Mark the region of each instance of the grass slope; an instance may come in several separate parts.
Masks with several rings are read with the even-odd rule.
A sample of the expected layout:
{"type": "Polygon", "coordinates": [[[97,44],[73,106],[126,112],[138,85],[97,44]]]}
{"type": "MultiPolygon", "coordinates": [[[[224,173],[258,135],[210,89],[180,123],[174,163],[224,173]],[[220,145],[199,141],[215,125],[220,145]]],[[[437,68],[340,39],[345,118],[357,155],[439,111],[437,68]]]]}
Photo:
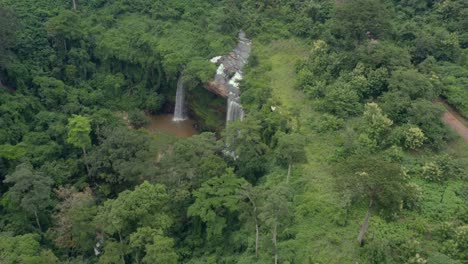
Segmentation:
{"type": "MultiPolygon", "coordinates": [[[[298,60],[307,56],[307,49],[305,43],[295,39],[274,41],[268,44],[254,43],[254,53],[262,64],[266,63],[271,65],[271,70],[266,73],[271,81],[272,94],[275,100],[280,103],[280,111],[291,113],[300,132],[306,136],[308,163],[294,168],[292,184],[296,193],[295,202],[295,223],[282,233],[294,234],[294,239],[286,240],[279,243],[280,250],[279,255],[288,254],[293,257],[295,263],[366,263],[359,253],[361,249],[356,241],[366,209],[366,204],[353,206],[347,212],[345,203],[334,190],[334,183],[327,160],[332,155],[340,140],[340,132],[324,133],[317,133],[312,128],[311,121],[320,118],[321,114],[314,111],[313,107],[304,94],[294,88],[295,78],[295,64],[298,60]]],[[[439,200],[442,186],[414,179],[423,189],[423,198],[420,211],[405,211],[397,221],[387,222],[376,215],[372,217],[367,236],[371,236],[409,240],[414,238],[423,243],[426,250],[430,250],[436,242],[427,238],[428,231],[443,221],[448,221],[447,217],[451,215],[464,202],[453,192],[464,183],[457,181],[450,182],[445,198],[445,202],[441,204],[439,200]],[[439,213],[435,215],[428,213],[434,211],[439,213]]],[[[447,146],[445,151],[460,159],[468,170],[468,146],[462,139],[447,146]]]]}

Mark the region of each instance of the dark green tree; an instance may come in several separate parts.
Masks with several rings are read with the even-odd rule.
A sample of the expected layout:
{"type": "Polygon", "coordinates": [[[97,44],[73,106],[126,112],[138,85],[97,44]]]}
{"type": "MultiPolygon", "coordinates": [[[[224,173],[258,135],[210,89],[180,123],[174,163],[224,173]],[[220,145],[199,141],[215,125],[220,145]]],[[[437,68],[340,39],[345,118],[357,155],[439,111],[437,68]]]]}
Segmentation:
{"type": "Polygon", "coordinates": [[[343,37],[349,40],[358,43],[368,38],[375,39],[379,39],[384,38],[390,34],[392,29],[390,21],[392,10],[388,8],[384,2],[379,0],[352,0],[354,1],[338,2],[335,3],[335,7],[332,14],[331,21],[334,32],[338,37],[343,37]]]}
{"type": "Polygon", "coordinates": [[[245,180],[241,178],[237,178],[232,169],[228,169],[223,175],[211,179],[206,182],[197,190],[192,193],[195,198],[195,202],[188,208],[188,215],[192,217],[198,217],[206,224],[206,228],[208,239],[222,235],[223,230],[231,219],[228,218],[239,210],[237,192],[245,182],[245,180]]]}
{"type": "Polygon", "coordinates": [[[277,134],[278,142],[275,151],[276,158],[281,165],[285,165],[288,167],[288,171],[286,181],[288,183],[290,178],[292,167],[295,164],[303,163],[307,161],[306,153],[304,148],[306,144],[305,138],[301,135],[296,133],[290,133],[288,134],[282,133],[277,134]]]}
{"type": "MultiPolygon", "coordinates": [[[[7,65],[8,59],[7,59],[10,55],[10,49],[14,46],[16,39],[15,33],[18,25],[17,20],[14,14],[10,9],[0,6],[0,36],[2,36],[0,39],[0,71],[7,65]]],[[[2,76],[0,74],[0,87],[2,86],[1,79],[2,76]]]]}
{"type": "Polygon", "coordinates": [[[15,171],[11,174],[6,176],[4,183],[9,184],[13,184],[8,193],[10,198],[26,212],[34,216],[38,228],[41,232],[42,228],[40,222],[39,213],[51,205],[51,190],[52,180],[41,173],[35,171],[30,163],[22,163],[16,167],[15,171]]]}
{"type": "MultiPolygon", "coordinates": [[[[167,253],[167,241],[165,236],[168,229],[172,223],[172,218],[167,214],[168,196],[165,187],[161,185],[153,185],[147,182],[144,182],[132,191],[127,190],[119,194],[117,198],[112,200],[108,200],[98,209],[98,213],[95,219],[96,226],[104,232],[104,254],[100,257],[102,262],[107,262],[120,261],[130,254],[135,262],[140,261],[146,246],[151,247],[149,244],[141,242],[141,232],[153,234],[147,239],[157,238],[156,244],[162,241],[166,241],[166,248],[160,250],[167,253]]],[[[159,253],[156,249],[147,257],[151,259],[159,253]]]]}

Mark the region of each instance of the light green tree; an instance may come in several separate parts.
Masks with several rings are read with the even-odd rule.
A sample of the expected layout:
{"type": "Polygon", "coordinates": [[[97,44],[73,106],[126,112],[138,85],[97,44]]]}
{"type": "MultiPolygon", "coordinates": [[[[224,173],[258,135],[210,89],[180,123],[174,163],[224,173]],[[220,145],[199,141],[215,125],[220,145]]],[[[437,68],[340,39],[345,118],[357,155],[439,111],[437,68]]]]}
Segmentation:
{"type": "Polygon", "coordinates": [[[39,241],[39,236],[35,234],[28,234],[17,236],[9,236],[5,234],[0,234],[0,263],[5,264],[14,264],[18,263],[29,264],[50,264],[59,263],[57,257],[49,250],[45,250],[41,249],[39,241]]]}
{"type": "Polygon", "coordinates": [[[415,150],[423,145],[426,138],[422,130],[418,127],[411,127],[406,131],[405,132],[405,141],[404,143],[406,148],[415,150]]]}
{"type": "Polygon", "coordinates": [[[74,146],[82,149],[85,160],[85,165],[88,173],[90,172],[87,160],[87,153],[86,148],[91,147],[91,142],[90,133],[91,131],[90,118],[78,115],[74,115],[73,117],[68,119],[68,123],[67,127],[68,131],[68,135],[67,142],[74,146]]]}

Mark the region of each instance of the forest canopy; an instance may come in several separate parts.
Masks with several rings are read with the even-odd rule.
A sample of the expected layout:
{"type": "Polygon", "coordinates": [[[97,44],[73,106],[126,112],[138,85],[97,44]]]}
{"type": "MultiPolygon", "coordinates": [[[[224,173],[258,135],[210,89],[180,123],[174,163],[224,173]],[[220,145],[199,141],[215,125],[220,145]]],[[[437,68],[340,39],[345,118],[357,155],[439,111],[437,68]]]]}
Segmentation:
{"type": "Polygon", "coordinates": [[[467,263],[468,259],[468,6],[465,0],[402,1],[376,0],[329,1],[275,0],[115,0],[63,1],[41,0],[0,0],[0,263],[394,263],[467,263]],[[252,53],[241,72],[239,106],[246,115],[229,123],[226,117],[230,101],[207,89],[220,66],[209,61],[216,56],[233,56],[241,31],[252,41],[252,53]],[[151,131],[157,117],[173,113],[177,99],[178,79],[185,83],[185,108],[196,132],[191,138],[151,131]]]}

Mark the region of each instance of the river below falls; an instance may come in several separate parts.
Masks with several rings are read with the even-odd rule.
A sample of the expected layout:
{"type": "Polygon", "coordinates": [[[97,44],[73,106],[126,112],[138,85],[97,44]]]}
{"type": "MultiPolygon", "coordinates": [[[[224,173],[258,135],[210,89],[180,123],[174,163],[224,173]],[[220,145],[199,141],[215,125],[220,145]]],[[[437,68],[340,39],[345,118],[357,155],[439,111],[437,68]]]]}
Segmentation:
{"type": "Polygon", "coordinates": [[[161,115],[149,116],[150,120],[150,124],[146,127],[150,133],[157,133],[162,132],[174,135],[178,137],[189,137],[197,133],[196,129],[194,127],[195,121],[193,120],[187,119],[183,121],[173,122],[173,114],[167,114],[161,115]]]}

